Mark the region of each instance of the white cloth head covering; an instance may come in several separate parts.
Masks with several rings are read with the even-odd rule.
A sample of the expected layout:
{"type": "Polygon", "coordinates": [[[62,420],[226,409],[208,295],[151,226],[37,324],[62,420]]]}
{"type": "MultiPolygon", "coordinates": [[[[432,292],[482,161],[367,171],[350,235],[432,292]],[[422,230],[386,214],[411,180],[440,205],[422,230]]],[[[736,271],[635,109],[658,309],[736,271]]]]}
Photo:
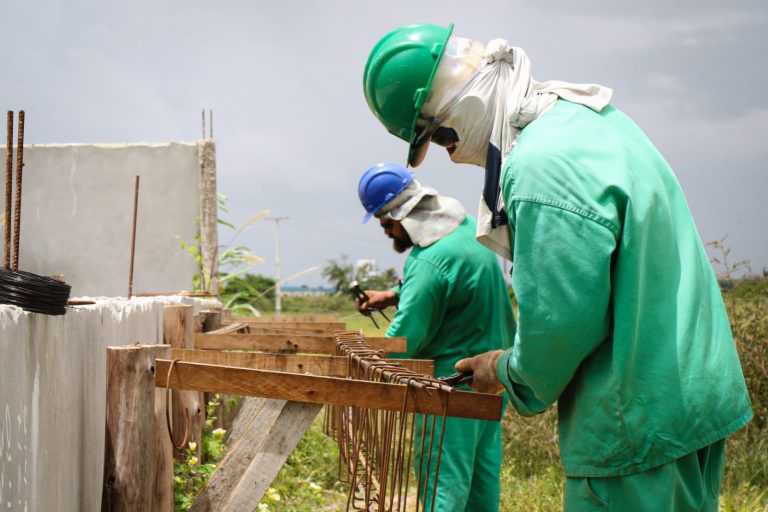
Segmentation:
{"type": "Polygon", "coordinates": [[[423,186],[415,179],[399,194],[377,212],[375,216],[399,220],[415,245],[422,247],[428,246],[455,230],[464,220],[466,216],[466,211],[459,201],[453,198],[441,195],[434,189],[423,186]]]}
{"type": "Polygon", "coordinates": [[[596,84],[574,84],[560,81],[536,82],[532,77],[530,60],[522,49],[509,46],[505,40],[495,39],[484,48],[479,42],[451,37],[433,83],[432,94],[422,111],[423,115],[431,119],[430,125],[454,128],[459,140],[451,157],[454,162],[475,164],[486,169],[485,184],[478,214],[477,240],[510,261],[512,257],[508,229],[498,229],[508,223],[500,188],[500,176],[503,161],[516,144],[520,132],[531,122],[552,108],[559,98],[586,106],[599,112],[610,102],[613,90],[596,84]]]}

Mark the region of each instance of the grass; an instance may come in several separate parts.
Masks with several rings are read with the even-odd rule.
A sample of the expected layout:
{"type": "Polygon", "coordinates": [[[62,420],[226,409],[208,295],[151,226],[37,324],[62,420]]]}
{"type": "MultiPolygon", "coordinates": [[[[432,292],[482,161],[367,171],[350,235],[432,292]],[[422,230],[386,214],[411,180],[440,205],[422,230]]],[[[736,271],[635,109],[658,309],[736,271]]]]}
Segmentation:
{"type": "MultiPolygon", "coordinates": [[[[724,512],[750,512],[768,509],[768,399],[768,326],[768,281],[764,280],[746,290],[737,287],[728,291],[725,296],[734,335],[752,400],[755,418],[750,425],[728,438],[726,471],[721,493],[720,510],[724,512]]],[[[562,511],[562,497],[565,478],[559,459],[555,409],[533,418],[522,418],[509,407],[503,419],[502,512],[562,511]]],[[[271,489],[260,506],[261,511],[327,511],[344,510],[346,506],[346,487],[336,481],[338,460],[336,444],[322,433],[322,416],[319,416],[299,444],[273,483],[271,489]]],[[[379,322],[379,329],[375,329],[371,320],[360,315],[345,302],[338,302],[342,307],[337,312],[351,330],[362,329],[366,336],[381,336],[386,328],[386,322],[379,322]]],[[[317,312],[303,308],[299,311],[286,310],[286,315],[317,312]]],[[[322,308],[319,312],[330,312],[322,308]]]]}

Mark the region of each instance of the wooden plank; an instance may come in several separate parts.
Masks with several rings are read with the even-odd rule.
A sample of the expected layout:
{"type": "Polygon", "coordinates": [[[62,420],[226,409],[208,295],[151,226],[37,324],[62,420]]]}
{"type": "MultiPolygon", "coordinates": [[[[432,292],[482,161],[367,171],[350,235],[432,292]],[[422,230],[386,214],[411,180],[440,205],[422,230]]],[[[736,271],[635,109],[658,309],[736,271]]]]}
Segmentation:
{"type": "Polygon", "coordinates": [[[326,315],[306,315],[284,316],[272,316],[250,317],[232,317],[230,321],[255,323],[272,322],[290,323],[299,322],[340,322],[338,315],[332,314],[326,315]]]}
{"type": "Polygon", "coordinates": [[[155,481],[155,427],[154,423],[155,395],[155,358],[154,347],[133,345],[122,347],[107,347],[106,428],[102,511],[121,511],[152,510],[153,492],[155,481]]]}
{"type": "MultiPolygon", "coordinates": [[[[317,334],[313,335],[283,334],[277,333],[263,334],[259,333],[237,334],[223,334],[195,333],[195,348],[209,350],[257,350],[271,352],[280,351],[286,353],[306,352],[311,353],[326,353],[331,354],[335,352],[335,338],[331,335],[317,334]]],[[[404,353],[408,345],[405,337],[371,337],[365,339],[365,343],[375,350],[382,350],[388,353],[404,353]]]]}
{"type": "MultiPolygon", "coordinates": [[[[248,328],[247,324],[240,322],[234,322],[226,324],[226,325],[215,330],[209,331],[203,330],[200,332],[205,332],[208,334],[222,334],[237,333],[241,331],[245,332],[248,328]]],[[[202,324],[201,327],[202,330],[202,324]]]]}
{"type": "MultiPolygon", "coordinates": [[[[173,374],[170,379],[170,386],[175,389],[187,389],[199,391],[211,391],[248,396],[257,396],[308,403],[315,403],[378,409],[401,410],[406,389],[405,385],[296,374],[186,362],[181,361],[176,363],[173,374]]],[[[445,397],[451,394],[447,404],[447,414],[451,416],[499,421],[501,416],[502,396],[454,390],[448,393],[411,386],[406,407],[407,411],[442,416],[445,397]]],[[[165,386],[169,360],[158,360],[156,364],[158,369],[157,386],[165,386]]]]}
{"type": "MultiPolygon", "coordinates": [[[[323,376],[344,377],[348,376],[348,358],[343,356],[280,354],[269,354],[249,352],[237,352],[206,350],[195,350],[173,349],[170,358],[185,361],[235,367],[258,369],[302,374],[306,373],[323,376]]],[[[402,365],[406,368],[422,375],[434,376],[434,361],[417,359],[397,359],[393,361],[402,365]]]]}
{"type": "Polygon", "coordinates": [[[313,333],[318,332],[332,333],[338,331],[346,331],[346,325],[342,322],[293,322],[275,321],[274,319],[266,320],[254,320],[248,317],[236,317],[235,321],[247,324],[259,328],[269,328],[285,330],[309,332],[313,333]]]}
{"type": "MultiPolygon", "coordinates": [[[[206,486],[190,510],[194,512],[223,511],[236,512],[255,509],[279,471],[321,408],[321,404],[311,404],[292,402],[281,400],[264,400],[256,403],[256,412],[251,412],[249,425],[229,449],[226,455],[208,481],[206,486]]],[[[253,401],[259,399],[247,399],[253,401]]]]}

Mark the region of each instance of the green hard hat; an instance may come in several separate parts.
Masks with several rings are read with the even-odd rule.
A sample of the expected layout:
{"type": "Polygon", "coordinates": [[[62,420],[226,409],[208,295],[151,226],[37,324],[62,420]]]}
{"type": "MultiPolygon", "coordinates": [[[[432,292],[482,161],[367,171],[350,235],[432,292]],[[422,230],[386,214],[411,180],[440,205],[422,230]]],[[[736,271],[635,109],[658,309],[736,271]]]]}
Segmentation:
{"type": "Polygon", "coordinates": [[[389,132],[409,143],[408,165],[412,163],[416,149],[416,124],[422,108],[428,97],[432,82],[447,43],[453,29],[453,23],[446,27],[429,24],[416,24],[398,28],[383,37],[372,50],[366,64],[363,77],[364,93],[369,107],[389,132]]]}

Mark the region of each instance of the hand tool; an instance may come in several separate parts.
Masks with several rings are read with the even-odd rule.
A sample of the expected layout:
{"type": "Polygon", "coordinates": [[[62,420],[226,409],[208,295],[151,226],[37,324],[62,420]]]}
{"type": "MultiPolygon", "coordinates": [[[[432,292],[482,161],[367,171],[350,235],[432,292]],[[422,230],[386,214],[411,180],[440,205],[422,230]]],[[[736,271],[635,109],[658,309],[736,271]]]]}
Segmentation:
{"type": "Polygon", "coordinates": [[[440,382],[447,385],[451,387],[456,387],[465,384],[469,385],[472,381],[473,377],[473,372],[458,372],[449,376],[441,377],[437,378],[440,382]]]}
{"type": "MultiPolygon", "coordinates": [[[[359,301],[360,304],[367,302],[370,297],[363,291],[358,282],[355,280],[349,284],[349,290],[355,299],[359,301]]],[[[373,311],[378,311],[388,323],[390,320],[384,312],[383,310],[374,308],[368,308],[361,311],[362,314],[371,318],[376,328],[380,328],[373,315],[373,311]]]]}

